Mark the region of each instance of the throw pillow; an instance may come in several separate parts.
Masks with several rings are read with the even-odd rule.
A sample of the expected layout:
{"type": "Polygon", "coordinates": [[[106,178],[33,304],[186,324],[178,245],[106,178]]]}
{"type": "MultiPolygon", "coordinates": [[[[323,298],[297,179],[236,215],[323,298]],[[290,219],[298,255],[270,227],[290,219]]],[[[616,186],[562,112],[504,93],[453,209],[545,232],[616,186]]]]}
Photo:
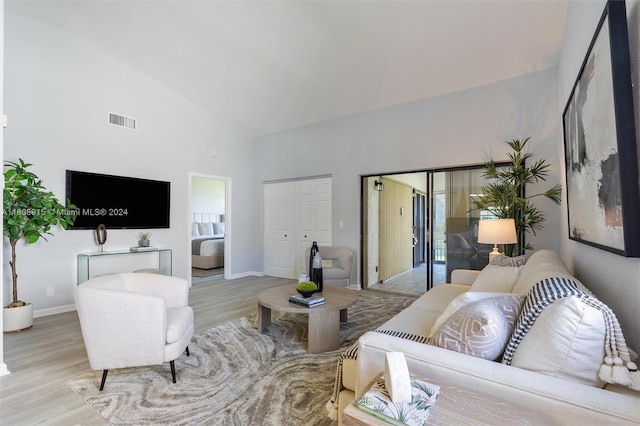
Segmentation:
{"type": "Polygon", "coordinates": [[[602,313],[593,307],[583,303],[578,297],[572,296],[554,301],[541,312],[518,346],[511,360],[510,365],[552,376],[565,378],[593,386],[601,387],[605,384],[597,376],[605,354],[604,345],[606,334],[605,324],[602,313]]]}
{"type": "Polygon", "coordinates": [[[485,267],[471,285],[470,291],[479,292],[502,292],[507,293],[511,292],[516,283],[520,273],[521,268],[512,266],[499,266],[490,264],[485,267]]]}
{"type": "Polygon", "coordinates": [[[215,222],[217,223],[213,223],[213,228],[214,234],[224,234],[225,232],[225,223],[221,222],[215,222]]]}
{"type": "Polygon", "coordinates": [[[194,223],[196,222],[192,223],[192,237],[197,237],[200,235],[199,230],[198,223],[194,223]]]}
{"type": "Polygon", "coordinates": [[[430,333],[429,337],[432,337],[438,329],[449,317],[460,309],[469,304],[476,301],[494,297],[511,296],[511,293],[487,292],[480,292],[466,291],[453,299],[445,309],[435,321],[430,333]]]}
{"type": "Polygon", "coordinates": [[[489,360],[496,360],[501,357],[513,331],[515,323],[524,300],[524,295],[511,295],[510,296],[494,297],[477,301],[469,304],[460,309],[449,317],[435,333],[429,341],[429,344],[450,350],[489,360]]]}
{"type": "Polygon", "coordinates": [[[205,223],[199,223],[199,232],[201,236],[209,235],[213,235],[214,233],[213,227],[213,223],[209,222],[205,223]]]}
{"type": "Polygon", "coordinates": [[[490,256],[489,264],[493,265],[502,266],[512,266],[519,267],[524,266],[527,260],[527,256],[524,255],[513,257],[506,256],[505,254],[501,254],[494,256],[490,256]]]}

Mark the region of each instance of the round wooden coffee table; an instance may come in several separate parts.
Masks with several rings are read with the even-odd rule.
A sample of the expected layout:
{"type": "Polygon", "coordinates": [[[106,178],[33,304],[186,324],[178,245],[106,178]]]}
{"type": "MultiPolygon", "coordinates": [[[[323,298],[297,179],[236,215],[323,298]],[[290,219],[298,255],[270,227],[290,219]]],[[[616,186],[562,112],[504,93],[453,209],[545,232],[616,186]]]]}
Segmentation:
{"type": "Polygon", "coordinates": [[[315,294],[324,296],[325,300],[324,304],[310,308],[294,304],[289,302],[289,297],[297,293],[296,289],[297,283],[276,287],[264,290],[258,294],[258,330],[262,333],[271,323],[271,310],[277,311],[308,314],[308,353],[319,353],[339,349],[340,345],[339,331],[341,322],[347,322],[347,309],[357,301],[357,292],[341,287],[325,285],[322,293],[315,294]]]}

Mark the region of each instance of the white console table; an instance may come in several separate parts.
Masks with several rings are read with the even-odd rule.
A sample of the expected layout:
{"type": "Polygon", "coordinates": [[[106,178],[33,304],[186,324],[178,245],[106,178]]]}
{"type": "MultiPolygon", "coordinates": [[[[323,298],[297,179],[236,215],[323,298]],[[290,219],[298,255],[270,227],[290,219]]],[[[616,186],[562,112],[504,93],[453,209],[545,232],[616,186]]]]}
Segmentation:
{"type": "Polygon", "coordinates": [[[91,277],[91,263],[92,259],[100,258],[104,259],[108,256],[134,256],[144,254],[148,254],[146,255],[157,253],[158,259],[158,268],[161,274],[171,276],[172,274],[172,250],[167,248],[157,248],[159,249],[134,251],[128,250],[81,253],[77,255],[77,283],[78,285],[91,277]]]}

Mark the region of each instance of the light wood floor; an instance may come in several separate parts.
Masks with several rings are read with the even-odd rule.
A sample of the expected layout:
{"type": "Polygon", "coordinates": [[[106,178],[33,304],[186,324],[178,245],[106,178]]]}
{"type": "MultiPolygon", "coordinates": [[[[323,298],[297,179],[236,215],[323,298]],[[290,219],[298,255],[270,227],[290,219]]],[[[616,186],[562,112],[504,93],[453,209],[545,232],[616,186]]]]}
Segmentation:
{"type": "MultiPolygon", "coordinates": [[[[0,377],[0,425],[103,425],[108,424],[64,384],[64,380],[90,370],[76,311],[35,319],[33,329],[24,332],[4,335],[4,360],[12,374],[0,377]]],[[[215,280],[208,283],[195,284],[190,291],[190,303],[195,313],[195,333],[200,332],[230,320],[251,314],[257,310],[257,294],[263,289],[295,281],[270,277],[251,277],[234,280],[215,280]]]]}

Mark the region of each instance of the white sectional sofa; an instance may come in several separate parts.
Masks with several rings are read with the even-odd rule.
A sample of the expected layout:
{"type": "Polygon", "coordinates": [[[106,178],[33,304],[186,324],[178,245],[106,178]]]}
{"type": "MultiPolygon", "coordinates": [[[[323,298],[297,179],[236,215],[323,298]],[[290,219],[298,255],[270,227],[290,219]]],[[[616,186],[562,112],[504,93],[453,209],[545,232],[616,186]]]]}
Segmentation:
{"type": "MultiPolygon", "coordinates": [[[[511,365],[501,363],[502,355],[494,359],[483,359],[496,356],[479,348],[473,356],[466,353],[477,349],[456,341],[455,334],[437,341],[454,320],[453,315],[469,309],[474,300],[493,297],[524,302],[531,288],[545,278],[567,278],[576,282],[555,252],[542,250],[532,254],[522,267],[489,265],[482,271],[454,270],[450,284],[437,285],[411,305],[375,331],[367,332],[359,339],[356,360],[347,355],[341,362],[341,378],[338,382],[339,397],[333,406],[338,408],[338,420],[342,423],[342,411],[384,368],[385,352],[402,351],[413,374],[461,388],[498,396],[511,402],[537,408],[548,422],[559,424],[640,424],[640,392],[629,389],[639,384],[626,386],[606,384],[597,376],[605,354],[605,321],[601,311],[575,297],[559,298],[545,308],[521,340],[512,354],[511,365]],[[437,346],[447,346],[452,342],[452,350],[437,346]]],[[[515,325],[511,323],[511,329],[495,334],[506,333],[511,338],[515,325]]]]}

